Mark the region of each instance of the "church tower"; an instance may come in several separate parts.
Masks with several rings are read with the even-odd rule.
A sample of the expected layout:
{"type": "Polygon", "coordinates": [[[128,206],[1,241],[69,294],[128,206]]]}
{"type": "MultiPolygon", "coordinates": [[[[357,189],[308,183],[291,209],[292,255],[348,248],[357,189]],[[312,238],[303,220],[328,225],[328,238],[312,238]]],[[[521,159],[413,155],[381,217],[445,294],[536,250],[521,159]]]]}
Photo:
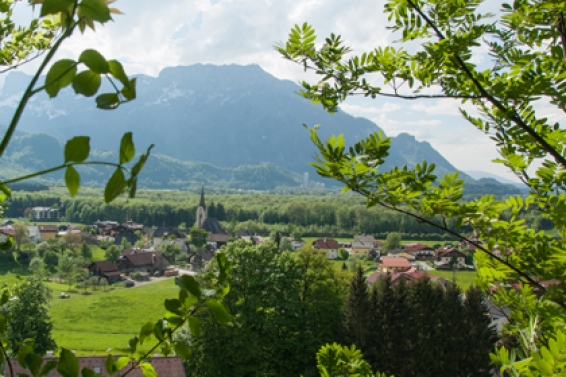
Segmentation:
{"type": "Polygon", "coordinates": [[[196,219],[195,226],[201,229],[203,224],[207,218],[207,210],[204,197],[204,187],[202,187],[200,201],[199,205],[196,212],[196,219]]]}

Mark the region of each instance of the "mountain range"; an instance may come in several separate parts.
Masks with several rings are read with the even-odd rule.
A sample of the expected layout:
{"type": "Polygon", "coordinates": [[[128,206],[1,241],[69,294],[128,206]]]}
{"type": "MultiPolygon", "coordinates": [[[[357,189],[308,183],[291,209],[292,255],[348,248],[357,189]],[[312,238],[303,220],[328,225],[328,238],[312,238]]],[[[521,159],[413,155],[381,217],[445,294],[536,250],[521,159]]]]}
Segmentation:
{"type": "MultiPolygon", "coordinates": [[[[196,184],[216,184],[229,187],[266,189],[278,186],[298,186],[303,172],[309,172],[312,178],[319,180],[310,164],[316,151],[303,124],[313,126],[320,123],[319,134],[324,139],[330,135],[343,133],[347,142],[353,142],[381,129],[371,121],[341,112],[331,115],[318,106],[314,106],[297,94],[300,88],[297,84],[271,76],[256,65],[244,66],[233,65],[219,66],[199,65],[164,68],[157,77],[141,75],[137,77],[137,99],[112,111],[97,110],[93,99],[75,95],[70,88],[62,90],[56,99],[50,99],[42,92],[31,100],[19,125],[20,133],[16,136],[3,159],[4,168],[0,174],[6,175],[45,168],[63,162],[61,143],[75,135],[91,136],[91,145],[97,158],[112,158],[112,150],[117,150],[121,134],[132,130],[137,150],[143,150],[150,144],[155,144],[154,155],[141,177],[140,186],[152,188],[181,188],[196,184]]],[[[407,133],[392,138],[392,148],[384,168],[406,165],[412,166],[424,160],[436,163],[438,175],[457,170],[427,142],[420,142],[407,133]]],[[[0,96],[0,118],[5,124],[11,116],[22,92],[30,77],[20,72],[12,72],[6,78],[0,96]]],[[[103,173],[98,169],[89,168],[84,170],[83,182],[100,185],[107,173],[103,173]]],[[[470,177],[462,173],[466,180],[473,181],[470,177]]],[[[55,180],[62,175],[53,175],[55,180]]]]}

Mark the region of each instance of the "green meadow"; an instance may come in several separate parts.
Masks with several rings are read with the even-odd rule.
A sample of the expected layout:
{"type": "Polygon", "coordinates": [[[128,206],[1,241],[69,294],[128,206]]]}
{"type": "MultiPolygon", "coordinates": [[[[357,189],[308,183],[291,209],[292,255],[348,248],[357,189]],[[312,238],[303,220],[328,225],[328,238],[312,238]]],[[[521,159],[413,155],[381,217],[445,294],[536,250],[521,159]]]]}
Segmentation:
{"type": "MultiPolygon", "coordinates": [[[[71,293],[71,299],[56,299],[57,291],[55,291],[50,310],[54,328],[53,334],[58,346],[74,350],[80,355],[105,354],[109,352],[114,354],[127,352],[127,345],[130,338],[139,333],[141,326],[149,321],[154,322],[165,314],[164,299],[177,297],[177,289],[172,278],[162,281],[128,289],[124,288],[109,292],[95,291],[94,294],[86,295],[79,293],[71,293]]],[[[149,349],[153,343],[149,340],[141,349],[149,349]]]]}

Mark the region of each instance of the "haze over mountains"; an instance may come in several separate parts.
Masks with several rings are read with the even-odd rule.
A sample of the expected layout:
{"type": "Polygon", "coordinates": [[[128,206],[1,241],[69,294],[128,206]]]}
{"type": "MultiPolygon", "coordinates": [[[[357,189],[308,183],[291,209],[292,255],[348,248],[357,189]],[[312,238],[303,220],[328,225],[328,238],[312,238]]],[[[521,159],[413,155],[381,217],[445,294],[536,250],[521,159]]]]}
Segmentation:
{"type": "MultiPolygon", "coordinates": [[[[232,187],[265,189],[280,186],[298,186],[302,172],[308,171],[315,178],[314,170],[309,165],[315,152],[307,131],[302,125],[320,124],[320,134],[323,139],[332,134],[344,133],[347,142],[352,142],[379,130],[378,126],[366,119],[353,117],[343,112],[331,115],[296,94],[300,87],[293,82],[276,79],[257,66],[229,66],[195,65],[194,66],[165,68],[156,78],[138,75],[136,100],[112,111],[97,110],[93,99],[75,95],[70,88],[63,90],[56,99],[50,100],[43,93],[32,99],[20,123],[19,130],[44,135],[19,135],[8,151],[6,164],[14,171],[42,169],[62,162],[62,148],[55,138],[62,142],[75,135],[87,135],[91,137],[91,147],[101,151],[117,150],[120,137],[124,132],[132,131],[138,151],[142,151],[150,144],[155,144],[156,158],[151,159],[141,178],[141,186],[159,188],[182,188],[194,184],[218,184],[232,187]]],[[[385,169],[397,165],[413,165],[424,160],[436,163],[438,175],[457,170],[426,142],[418,142],[412,135],[402,134],[392,138],[392,147],[385,169]]],[[[19,72],[12,72],[7,77],[0,95],[0,119],[7,121],[13,112],[22,91],[31,77],[19,72]]],[[[107,173],[94,169],[85,169],[84,182],[102,182],[107,173]]],[[[98,158],[111,158],[113,154],[97,152],[98,158]]]]}

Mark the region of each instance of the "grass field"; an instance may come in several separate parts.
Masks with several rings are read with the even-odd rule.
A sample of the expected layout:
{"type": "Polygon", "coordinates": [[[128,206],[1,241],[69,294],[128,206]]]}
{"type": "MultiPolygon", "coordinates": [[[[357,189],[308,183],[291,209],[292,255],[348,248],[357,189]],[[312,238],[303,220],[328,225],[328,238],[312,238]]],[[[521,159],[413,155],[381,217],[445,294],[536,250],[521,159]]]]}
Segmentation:
{"type": "MultiPolygon", "coordinates": [[[[468,287],[474,283],[477,276],[476,271],[456,271],[456,284],[464,291],[468,289],[468,287]]],[[[448,280],[452,281],[453,277],[452,271],[447,271],[431,270],[426,272],[436,276],[442,277],[448,280]]]]}
{"type": "MultiPolygon", "coordinates": [[[[138,334],[142,325],[149,321],[154,322],[166,313],[163,305],[165,298],[176,298],[178,290],[172,278],[163,281],[129,289],[121,289],[111,292],[96,291],[93,295],[72,294],[70,299],[63,300],[56,298],[52,300],[50,312],[54,327],[53,335],[55,340],[60,347],[75,350],[80,355],[103,354],[112,353],[116,354],[127,352],[128,340],[133,336],[138,334]]],[[[149,341],[139,349],[148,349],[154,343],[149,341]]]]}

